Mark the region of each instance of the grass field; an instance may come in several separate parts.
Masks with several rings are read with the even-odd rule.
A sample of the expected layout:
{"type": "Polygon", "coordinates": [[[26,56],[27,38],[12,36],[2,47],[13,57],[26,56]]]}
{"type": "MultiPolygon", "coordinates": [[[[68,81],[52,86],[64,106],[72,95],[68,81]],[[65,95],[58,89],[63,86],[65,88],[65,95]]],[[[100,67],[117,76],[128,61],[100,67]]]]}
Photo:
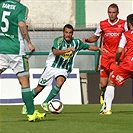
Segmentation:
{"type": "MultiPolygon", "coordinates": [[[[31,122],[31,123],[27,121],[27,116],[20,113],[21,111],[22,106],[18,105],[12,106],[0,106],[0,133],[133,133],[133,104],[115,104],[112,106],[113,114],[109,116],[99,115],[99,110],[101,106],[102,105],[94,104],[90,104],[86,105],[65,105],[63,112],[60,114],[52,114],[48,111],[47,116],[43,121],[31,122]]],[[[43,111],[39,105],[34,106],[41,112],[43,111]]]]}

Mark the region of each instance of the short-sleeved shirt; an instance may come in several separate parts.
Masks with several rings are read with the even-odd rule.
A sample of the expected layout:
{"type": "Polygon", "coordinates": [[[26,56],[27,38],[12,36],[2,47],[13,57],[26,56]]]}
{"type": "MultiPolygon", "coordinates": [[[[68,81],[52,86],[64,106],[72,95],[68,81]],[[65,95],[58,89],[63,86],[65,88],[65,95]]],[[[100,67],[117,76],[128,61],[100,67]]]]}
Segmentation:
{"type": "Polygon", "coordinates": [[[20,32],[18,25],[19,22],[25,22],[26,20],[28,9],[23,5],[19,2],[15,0],[9,0],[0,3],[0,53],[3,54],[11,54],[24,55],[25,53],[25,45],[24,40],[20,32]]]}
{"type": "Polygon", "coordinates": [[[115,23],[111,23],[109,19],[104,19],[106,20],[100,21],[96,30],[95,35],[98,36],[102,35],[103,37],[103,48],[107,49],[109,51],[108,53],[104,52],[102,54],[101,62],[100,77],[108,77],[110,72],[111,72],[116,69],[115,57],[116,51],[117,48],[121,37],[121,35],[123,32],[128,30],[127,28],[126,21],[121,19],[118,19],[115,23]]]}
{"type": "Polygon", "coordinates": [[[125,57],[121,63],[117,68],[112,74],[110,78],[110,79],[118,85],[121,86],[125,83],[126,79],[131,78],[133,78],[133,29],[132,29],[128,31],[123,33],[118,47],[122,48],[126,48],[125,57]]]}
{"type": "Polygon", "coordinates": [[[88,43],[84,43],[79,39],[75,39],[73,37],[71,41],[69,45],[66,41],[65,41],[63,36],[59,37],[54,40],[54,43],[52,49],[51,49],[47,59],[46,62],[46,66],[50,66],[51,67],[65,69],[69,72],[71,72],[73,67],[75,56],[77,55],[78,51],[83,50],[89,49],[90,45],[88,43]],[[52,51],[53,49],[64,50],[68,49],[70,47],[74,47],[75,49],[75,51],[68,52],[62,55],[54,55],[53,51],[52,51]]]}
{"type": "Polygon", "coordinates": [[[108,54],[104,53],[106,52],[102,53],[102,58],[104,55],[104,58],[113,57],[115,56],[116,50],[118,46],[122,33],[128,30],[127,28],[126,21],[121,19],[119,19],[114,23],[113,24],[108,20],[110,19],[106,19],[106,20],[101,21],[99,24],[95,33],[96,36],[100,36],[102,33],[103,39],[103,47],[109,51],[109,53],[108,54]]]}
{"type": "Polygon", "coordinates": [[[120,65],[125,69],[132,71],[133,71],[133,29],[131,30],[130,30],[126,32],[125,31],[122,35],[122,38],[121,39],[118,47],[125,48],[125,57],[120,65]]]}

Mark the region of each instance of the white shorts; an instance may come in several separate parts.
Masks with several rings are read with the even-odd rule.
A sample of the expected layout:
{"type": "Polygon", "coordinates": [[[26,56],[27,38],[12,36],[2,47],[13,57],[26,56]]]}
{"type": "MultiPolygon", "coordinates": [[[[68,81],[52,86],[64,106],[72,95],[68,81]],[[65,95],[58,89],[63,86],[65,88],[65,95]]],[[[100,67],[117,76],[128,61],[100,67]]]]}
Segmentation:
{"type": "Polygon", "coordinates": [[[41,86],[48,86],[52,85],[53,80],[57,77],[60,76],[64,76],[66,79],[68,76],[68,74],[66,69],[62,69],[50,67],[45,67],[45,68],[39,80],[38,84],[41,86]]]}
{"type": "Polygon", "coordinates": [[[20,55],[6,54],[0,54],[0,68],[3,72],[4,71],[9,68],[11,68],[14,72],[15,74],[19,76],[28,75],[29,73],[29,68],[28,57],[27,59],[26,55],[20,55]]]}

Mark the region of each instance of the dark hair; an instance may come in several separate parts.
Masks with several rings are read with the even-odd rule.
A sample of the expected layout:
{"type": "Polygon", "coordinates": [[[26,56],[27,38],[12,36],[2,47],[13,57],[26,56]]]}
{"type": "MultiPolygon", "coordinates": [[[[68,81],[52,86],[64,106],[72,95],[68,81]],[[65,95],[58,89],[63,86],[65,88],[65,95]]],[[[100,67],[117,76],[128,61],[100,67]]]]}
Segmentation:
{"type": "Polygon", "coordinates": [[[72,32],[74,30],[72,25],[70,24],[66,24],[63,28],[63,32],[65,29],[66,28],[72,29],[72,32]]]}
{"type": "Polygon", "coordinates": [[[116,8],[118,13],[119,13],[119,8],[117,4],[113,3],[109,5],[108,9],[111,8],[116,8]]]}
{"type": "Polygon", "coordinates": [[[127,17],[127,23],[131,23],[132,27],[133,25],[133,14],[129,14],[127,17]]]}

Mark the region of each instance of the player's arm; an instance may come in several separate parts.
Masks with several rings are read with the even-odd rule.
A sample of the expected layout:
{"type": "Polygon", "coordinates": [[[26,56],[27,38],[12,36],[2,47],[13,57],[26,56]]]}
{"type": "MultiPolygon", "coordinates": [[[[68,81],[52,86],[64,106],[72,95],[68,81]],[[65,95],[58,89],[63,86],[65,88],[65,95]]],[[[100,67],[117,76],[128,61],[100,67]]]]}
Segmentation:
{"type": "Polygon", "coordinates": [[[96,42],[99,38],[99,36],[94,35],[89,38],[83,38],[82,41],[85,42],[91,43],[96,42]]]}
{"type": "Polygon", "coordinates": [[[115,57],[116,62],[119,62],[120,57],[122,53],[123,48],[119,47],[118,48],[116,52],[116,59],[115,57]]]}
{"type": "Polygon", "coordinates": [[[18,25],[21,32],[24,38],[27,42],[27,43],[31,43],[30,38],[29,36],[27,27],[25,23],[23,22],[19,22],[18,25]]]}
{"type": "Polygon", "coordinates": [[[83,38],[82,41],[85,42],[92,43],[97,41],[101,35],[102,31],[100,26],[100,22],[97,27],[96,31],[93,36],[92,36],[88,38],[83,38]]]}
{"type": "Polygon", "coordinates": [[[59,47],[62,42],[62,39],[58,38],[55,38],[54,40],[54,44],[52,48],[52,50],[55,56],[56,55],[62,55],[68,52],[73,51],[76,49],[74,47],[70,47],[67,49],[60,50],[59,47]]]}
{"type": "Polygon", "coordinates": [[[84,43],[84,42],[80,40],[80,45],[79,50],[86,50],[87,49],[93,51],[99,51],[108,53],[108,52],[105,48],[101,48],[94,45],[89,45],[88,43],[84,43]]]}
{"type": "Polygon", "coordinates": [[[54,55],[62,55],[68,52],[73,51],[76,49],[73,47],[71,47],[65,50],[61,50],[53,48],[52,50],[53,50],[54,55]]]}
{"type": "Polygon", "coordinates": [[[27,25],[23,22],[19,22],[18,25],[21,33],[24,38],[27,42],[29,48],[31,52],[36,50],[35,49],[35,48],[32,44],[29,36],[28,31],[27,25]]]}
{"type": "Polygon", "coordinates": [[[91,44],[88,50],[95,51],[99,51],[108,53],[108,51],[104,48],[102,48],[92,45],[91,44]]]}
{"type": "Polygon", "coordinates": [[[126,38],[122,32],[122,36],[121,39],[119,43],[119,45],[116,52],[116,57],[115,58],[116,64],[119,64],[120,60],[120,57],[122,53],[122,51],[125,46],[127,41],[126,38]]]}

